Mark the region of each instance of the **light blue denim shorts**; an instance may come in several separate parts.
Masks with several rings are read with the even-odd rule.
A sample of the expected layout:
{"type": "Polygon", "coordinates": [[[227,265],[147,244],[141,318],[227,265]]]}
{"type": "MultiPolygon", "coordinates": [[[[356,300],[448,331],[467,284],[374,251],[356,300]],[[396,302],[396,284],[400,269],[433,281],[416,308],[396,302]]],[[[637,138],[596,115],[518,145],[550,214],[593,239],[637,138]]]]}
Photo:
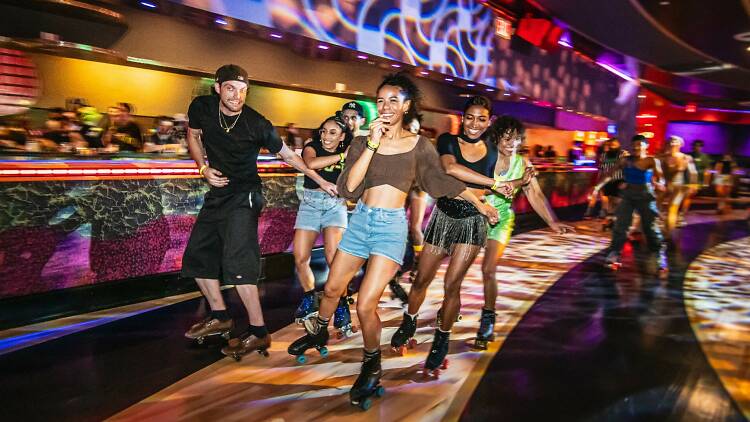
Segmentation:
{"type": "Polygon", "coordinates": [[[371,255],[381,255],[401,265],[403,260],[407,244],[408,225],[405,210],[401,208],[370,208],[362,202],[358,202],[349,222],[348,226],[338,247],[343,252],[366,259],[371,255]]]}
{"type": "Polygon", "coordinates": [[[325,192],[311,189],[304,189],[298,211],[295,223],[295,229],[314,231],[320,233],[323,228],[330,227],[335,227],[346,228],[348,219],[346,203],[344,199],[339,197],[332,197],[325,192]]]}

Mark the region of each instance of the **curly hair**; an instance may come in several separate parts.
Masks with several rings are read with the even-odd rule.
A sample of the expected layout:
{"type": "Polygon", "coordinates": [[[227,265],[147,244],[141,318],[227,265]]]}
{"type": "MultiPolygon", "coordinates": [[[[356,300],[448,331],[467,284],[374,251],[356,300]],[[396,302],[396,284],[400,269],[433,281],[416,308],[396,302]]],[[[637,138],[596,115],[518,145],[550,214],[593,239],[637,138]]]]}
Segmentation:
{"type": "Polygon", "coordinates": [[[407,77],[404,72],[398,72],[400,73],[386,75],[376,91],[377,93],[385,85],[399,87],[406,100],[410,100],[410,105],[404,116],[403,121],[405,125],[415,119],[419,119],[420,115],[419,110],[422,97],[421,91],[411,79],[407,77]]]}
{"type": "Polygon", "coordinates": [[[525,138],[525,127],[521,121],[513,117],[506,115],[504,115],[497,118],[486,132],[489,140],[493,142],[493,144],[498,145],[501,140],[505,137],[516,135],[525,138]]]}

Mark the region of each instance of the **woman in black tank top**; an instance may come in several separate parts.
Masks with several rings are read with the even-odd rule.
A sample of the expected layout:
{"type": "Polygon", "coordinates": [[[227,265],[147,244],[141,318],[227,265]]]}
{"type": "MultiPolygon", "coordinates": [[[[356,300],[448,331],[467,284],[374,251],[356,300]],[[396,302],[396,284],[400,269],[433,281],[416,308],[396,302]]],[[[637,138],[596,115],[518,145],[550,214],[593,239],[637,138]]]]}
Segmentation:
{"type": "MultiPolygon", "coordinates": [[[[318,302],[315,292],[314,277],[310,265],[311,252],[317,238],[323,234],[326,262],[330,265],[347,224],[347,209],[345,199],[338,197],[333,197],[322,191],[317,183],[305,175],[303,190],[295,224],[295,233],[293,243],[293,252],[298,279],[305,292],[302,300],[295,314],[295,320],[300,323],[317,312],[318,302]]],[[[348,146],[352,138],[351,133],[341,117],[337,115],[328,118],[322,123],[312,140],[305,145],[302,151],[303,159],[308,166],[319,174],[325,180],[335,184],[342,170],[348,146]]]]}
{"type": "MultiPolygon", "coordinates": [[[[417,328],[417,314],[425,298],[427,290],[444,258],[450,255],[451,259],[444,281],[445,296],[430,353],[424,368],[434,370],[442,364],[447,352],[450,331],[458,316],[460,305],[460,287],[466,273],[486,240],[487,230],[487,221],[471,203],[460,199],[440,198],[436,204],[425,232],[425,245],[419,261],[417,274],[410,291],[408,308],[404,315],[401,325],[391,339],[391,345],[397,352],[404,353],[407,344],[411,342],[417,328]]],[[[479,197],[483,196],[485,189],[492,188],[501,189],[495,185],[494,170],[497,158],[497,149],[483,138],[491,120],[491,101],[483,97],[473,97],[466,103],[460,135],[454,135],[447,133],[439,136],[437,148],[446,173],[462,181],[479,197]]]]}

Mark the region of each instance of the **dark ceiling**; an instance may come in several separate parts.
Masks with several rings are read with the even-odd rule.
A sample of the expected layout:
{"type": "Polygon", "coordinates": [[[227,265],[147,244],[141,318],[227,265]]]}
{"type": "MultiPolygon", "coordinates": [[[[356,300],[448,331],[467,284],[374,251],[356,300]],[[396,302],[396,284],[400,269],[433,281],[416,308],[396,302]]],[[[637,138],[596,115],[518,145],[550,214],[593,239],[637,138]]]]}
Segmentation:
{"type": "Polygon", "coordinates": [[[529,3],[539,8],[545,13],[562,21],[574,31],[611,50],[637,59],[644,64],[643,85],[651,89],[657,90],[669,100],[683,105],[687,99],[697,100],[699,105],[714,106],[747,110],[750,93],[750,0],[721,0],[717,1],[691,0],[530,0],[529,3]],[[651,81],[648,76],[659,75],[663,71],[679,77],[673,78],[660,78],[651,81]],[[685,77],[693,81],[686,84],[685,77]],[[748,37],[744,42],[742,34],[748,37]]]}

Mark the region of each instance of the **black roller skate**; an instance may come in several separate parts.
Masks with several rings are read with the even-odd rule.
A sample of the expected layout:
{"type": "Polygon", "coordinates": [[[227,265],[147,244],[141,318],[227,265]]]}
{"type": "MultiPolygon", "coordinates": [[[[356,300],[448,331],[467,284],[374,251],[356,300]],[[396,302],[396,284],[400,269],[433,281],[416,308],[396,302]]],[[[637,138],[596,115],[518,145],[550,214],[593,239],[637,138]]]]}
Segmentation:
{"type": "Polygon", "coordinates": [[[615,271],[619,270],[622,266],[621,258],[619,252],[611,251],[605,259],[605,266],[611,270],[615,271]]]}
{"type": "Polygon", "coordinates": [[[475,348],[481,350],[487,350],[488,343],[495,340],[494,330],[494,326],[496,319],[496,314],[494,310],[490,310],[482,309],[480,324],[475,342],[475,348]]]}
{"type": "Polygon", "coordinates": [[[669,269],[667,257],[665,248],[661,248],[658,253],[658,274],[660,278],[667,278],[669,269]]]}
{"type": "Polygon", "coordinates": [[[302,337],[293,342],[288,348],[288,353],[291,355],[296,356],[296,361],[301,364],[307,363],[307,359],[304,354],[308,350],[314,348],[319,352],[321,357],[326,358],[328,355],[328,350],[326,346],[329,338],[327,327],[323,326],[317,326],[317,332],[311,333],[307,333],[302,337]]]}
{"type": "Polygon", "coordinates": [[[304,294],[301,302],[296,311],[294,316],[296,324],[301,324],[308,319],[317,317],[319,306],[319,298],[317,294],[313,291],[304,294]]]}
{"type": "Polygon", "coordinates": [[[408,305],[408,295],[404,289],[398,281],[400,275],[396,275],[393,279],[389,281],[389,285],[391,292],[391,298],[398,298],[402,303],[402,305],[408,305]]]}
{"type": "Polygon", "coordinates": [[[430,352],[424,364],[424,372],[425,376],[433,377],[437,377],[440,375],[440,371],[448,368],[448,360],[446,357],[449,347],[449,340],[450,332],[440,331],[442,330],[436,328],[430,352]]]}
{"type": "Polygon", "coordinates": [[[401,323],[398,329],[393,335],[391,339],[391,346],[393,351],[401,356],[405,356],[407,347],[410,349],[416,347],[416,340],[413,338],[417,327],[417,321],[416,317],[412,318],[409,314],[405,312],[401,323]]]}
{"type": "Polygon", "coordinates": [[[381,352],[378,350],[377,352],[370,354],[365,351],[360,374],[352,387],[350,391],[350,403],[359,407],[364,410],[368,410],[372,404],[372,396],[381,397],[385,394],[385,389],[380,383],[380,379],[382,375],[381,362],[381,352]]]}
{"type": "Polygon", "coordinates": [[[351,315],[349,306],[350,304],[349,297],[341,297],[334,314],[334,327],[336,330],[336,337],[339,339],[352,336],[353,334],[357,332],[357,328],[351,323],[351,315]]]}

